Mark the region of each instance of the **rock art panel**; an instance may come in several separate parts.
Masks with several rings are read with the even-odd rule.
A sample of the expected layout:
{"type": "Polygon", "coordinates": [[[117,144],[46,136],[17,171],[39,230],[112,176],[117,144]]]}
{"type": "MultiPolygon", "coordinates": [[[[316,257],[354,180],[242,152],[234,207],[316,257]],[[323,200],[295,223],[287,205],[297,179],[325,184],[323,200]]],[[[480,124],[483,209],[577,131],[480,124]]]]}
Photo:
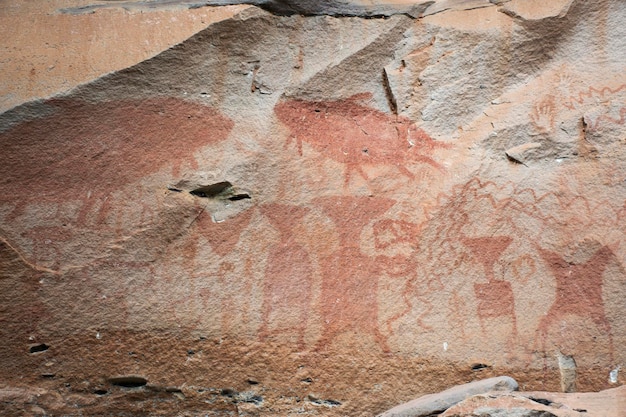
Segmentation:
{"type": "Polygon", "coordinates": [[[32,243],[32,259],[35,264],[41,265],[45,265],[54,270],[59,270],[63,259],[63,253],[59,246],[72,241],[73,235],[71,228],[60,226],[38,226],[33,227],[22,233],[23,237],[32,243]]]}
{"type": "Polygon", "coordinates": [[[564,69],[553,74],[550,78],[556,85],[549,87],[550,92],[537,100],[533,105],[529,115],[532,126],[531,135],[539,134],[544,137],[545,145],[551,145],[571,142],[575,146],[572,150],[574,155],[597,155],[599,151],[606,155],[610,155],[608,150],[618,144],[623,133],[626,114],[626,84],[619,84],[620,78],[616,80],[608,80],[606,84],[594,85],[589,85],[587,81],[577,79],[568,71],[564,69]]]}
{"type": "Polygon", "coordinates": [[[171,314],[173,320],[186,328],[197,330],[213,329],[217,325],[219,334],[223,336],[235,334],[241,329],[242,323],[249,319],[250,301],[249,296],[252,292],[250,259],[240,256],[236,249],[241,242],[242,236],[249,227],[256,210],[251,208],[217,223],[206,209],[202,208],[192,225],[193,231],[180,246],[171,248],[171,254],[167,257],[176,259],[179,254],[184,255],[179,263],[175,262],[165,267],[165,276],[156,279],[152,285],[159,287],[159,280],[165,280],[171,289],[163,303],[163,308],[171,314]]]}
{"type": "MultiPolygon", "coordinates": [[[[559,386],[559,355],[576,364],[575,385],[581,389],[599,389],[620,379],[618,365],[626,359],[619,348],[626,342],[625,304],[626,168],[624,164],[624,101],[622,4],[612,0],[598,2],[566,1],[555,7],[483,1],[462,2],[438,1],[425,17],[394,16],[382,20],[279,13],[277,7],[241,7],[239,16],[212,25],[183,43],[137,65],[78,88],[63,97],[27,104],[0,115],[0,215],[0,333],[11,345],[0,346],[0,370],[23,368],[29,374],[5,377],[19,385],[41,383],[53,388],[68,404],[30,414],[72,414],[75,395],[87,403],[80,411],[102,416],[107,406],[138,398],[133,412],[149,402],[167,412],[193,414],[198,404],[217,415],[224,410],[251,415],[371,415],[396,403],[503,370],[533,390],[559,386]],[[135,375],[147,384],[132,391],[109,383],[114,375],[135,375]],[[47,352],[28,352],[30,337],[51,347],[47,352]]],[[[135,10],[190,4],[190,2],[122,2],[135,10]]],[[[329,5],[308,4],[317,13],[327,14],[329,5]]],[[[94,14],[119,15],[98,5],[94,14]]]]}
{"type": "Polygon", "coordinates": [[[8,218],[16,219],[23,215],[30,205],[53,204],[59,206],[73,202],[79,206],[74,222],[80,225],[92,220],[98,223],[105,221],[112,205],[113,193],[167,166],[171,167],[173,177],[178,176],[183,168],[198,168],[193,153],[204,147],[225,140],[233,126],[231,121],[212,108],[175,98],[158,98],[97,103],[89,103],[74,99],[54,99],[45,103],[45,109],[53,111],[50,115],[19,124],[0,134],[0,142],[4,150],[0,156],[0,172],[3,178],[0,191],[5,197],[5,203],[13,206],[8,218]]]}
{"type": "Polygon", "coordinates": [[[549,352],[559,346],[578,349],[579,358],[590,358],[592,353],[580,347],[592,342],[592,336],[602,335],[595,352],[613,352],[612,327],[604,306],[609,302],[614,308],[621,303],[623,274],[622,267],[611,250],[619,242],[611,239],[611,230],[624,224],[617,206],[608,202],[592,202],[580,196],[547,191],[541,192],[511,184],[498,185],[473,179],[444,197],[432,209],[416,238],[419,248],[414,259],[417,273],[403,285],[402,294],[406,307],[390,321],[393,332],[401,334],[408,332],[411,327],[428,340],[446,340],[450,343],[475,343],[477,332],[490,339],[475,347],[479,350],[496,348],[504,349],[510,360],[532,360],[532,351],[549,352]],[[605,241],[589,260],[578,265],[563,261],[562,256],[541,247],[557,247],[567,251],[585,237],[597,242],[600,237],[605,241]],[[560,336],[558,330],[564,320],[578,327],[586,320],[597,327],[592,334],[560,336]],[[602,288],[606,282],[612,282],[613,288],[621,288],[618,293],[610,294],[602,288]],[[457,337],[450,341],[450,332],[456,328],[457,337]],[[584,276],[585,285],[575,283],[584,276]]]}
{"type": "Polygon", "coordinates": [[[563,106],[567,109],[577,111],[585,111],[585,123],[588,129],[593,130],[597,130],[606,124],[610,124],[623,125],[626,117],[626,84],[622,84],[614,87],[610,86],[591,86],[587,89],[569,97],[563,102],[563,106]]]}
{"type": "MultiPolygon", "coordinates": [[[[53,271],[38,268],[25,260],[24,256],[7,241],[0,236],[0,333],[4,340],[10,341],[25,333],[36,335],[39,329],[39,323],[47,317],[48,313],[44,302],[40,296],[41,281],[55,276],[53,271]]],[[[4,343],[0,349],[6,353],[16,348],[10,343],[4,343]]]]}
{"type": "Polygon", "coordinates": [[[430,166],[440,172],[444,172],[445,168],[432,157],[436,149],[449,148],[446,144],[435,141],[407,118],[384,113],[359,103],[372,97],[368,92],[342,100],[323,102],[310,102],[298,100],[288,100],[279,103],[274,110],[279,120],[289,128],[290,134],[287,145],[295,141],[299,154],[303,156],[303,142],[322,155],[346,166],[344,186],[348,185],[354,172],[366,180],[370,179],[365,169],[369,165],[395,167],[400,174],[411,180],[417,177],[407,166],[418,164],[430,166]]]}

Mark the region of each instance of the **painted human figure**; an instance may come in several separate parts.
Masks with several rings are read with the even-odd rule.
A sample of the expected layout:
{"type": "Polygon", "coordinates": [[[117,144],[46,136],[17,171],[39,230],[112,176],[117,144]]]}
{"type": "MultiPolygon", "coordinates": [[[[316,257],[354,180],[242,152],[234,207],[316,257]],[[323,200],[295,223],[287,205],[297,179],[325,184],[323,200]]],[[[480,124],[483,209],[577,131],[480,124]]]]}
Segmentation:
{"type": "Polygon", "coordinates": [[[492,237],[462,238],[462,243],[470,249],[473,255],[483,266],[487,283],[474,283],[474,291],[478,304],[478,309],[477,313],[479,318],[482,331],[485,333],[485,320],[493,318],[510,317],[512,324],[512,334],[517,337],[517,324],[515,312],[515,304],[513,292],[510,282],[504,280],[496,279],[494,269],[494,265],[512,242],[512,238],[508,236],[494,236],[492,237]]]}
{"type": "Polygon", "coordinates": [[[334,253],[321,259],[322,275],[321,302],[322,335],[315,348],[320,349],[329,345],[340,334],[357,330],[372,336],[384,352],[390,352],[386,337],[380,330],[378,320],[378,282],[381,269],[377,259],[362,253],[360,247],[360,236],[363,229],[368,223],[391,208],[396,201],[388,199],[368,197],[319,197],[313,201],[335,224],[339,238],[339,247],[334,253]]]}
{"type": "Polygon", "coordinates": [[[181,294],[172,302],[176,311],[180,309],[180,314],[175,314],[177,319],[183,320],[192,326],[200,326],[207,320],[212,320],[207,315],[209,311],[215,311],[214,304],[219,303],[220,321],[219,325],[222,336],[235,333],[239,331],[236,327],[246,322],[247,308],[249,304],[248,296],[252,293],[250,281],[250,260],[240,259],[238,254],[232,254],[239,242],[242,234],[250,223],[255,210],[247,210],[219,223],[214,221],[209,213],[204,211],[198,216],[194,223],[195,231],[192,238],[183,250],[188,275],[184,290],[179,284],[177,289],[181,294]],[[203,239],[207,242],[212,251],[216,255],[217,271],[212,279],[205,277],[203,271],[198,271],[195,265],[199,250],[199,246],[203,239]],[[195,316],[189,313],[191,299],[196,303],[195,321],[190,319],[195,316]]]}
{"type": "Polygon", "coordinates": [[[268,256],[264,282],[263,286],[262,321],[259,333],[262,341],[276,334],[283,334],[295,330],[298,336],[298,345],[301,350],[305,347],[305,338],[312,294],[312,267],[308,251],[297,241],[294,231],[310,210],[305,207],[279,204],[269,204],[261,207],[261,211],[279,233],[279,243],[273,246],[268,256]]]}

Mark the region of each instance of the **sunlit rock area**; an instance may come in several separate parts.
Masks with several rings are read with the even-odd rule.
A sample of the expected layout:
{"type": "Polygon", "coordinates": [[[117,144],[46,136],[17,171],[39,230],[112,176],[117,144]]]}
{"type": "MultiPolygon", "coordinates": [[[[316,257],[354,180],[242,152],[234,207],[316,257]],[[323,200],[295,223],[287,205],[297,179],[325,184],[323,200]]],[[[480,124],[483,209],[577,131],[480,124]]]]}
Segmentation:
{"type": "Polygon", "coordinates": [[[43,2],[4,0],[0,8],[0,414],[10,416],[50,415],[279,416],[625,416],[626,302],[626,5],[622,0],[394,0],[204,0],[54,0],[43,2]]]}

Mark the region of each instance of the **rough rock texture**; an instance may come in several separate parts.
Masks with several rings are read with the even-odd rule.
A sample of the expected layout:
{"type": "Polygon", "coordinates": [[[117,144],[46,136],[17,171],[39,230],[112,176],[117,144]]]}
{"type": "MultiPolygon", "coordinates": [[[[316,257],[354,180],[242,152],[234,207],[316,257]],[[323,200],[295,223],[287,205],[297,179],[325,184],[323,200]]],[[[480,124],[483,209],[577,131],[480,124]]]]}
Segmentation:
{"type": "MultiPolygon", "coordinates": [[[[59,30],[111,21],[148,21],[163,12],[188,22],[200,12],[213,16],[200,31],[196,25],[181,31],[153,31],[163,52],[130,46],[132,58],[118,61],[119,39],[58,35],[78,40],[75,56],[94,60],[94,71],[50,73],[35,71],[38,82],[23,90],[30,68],[16,65],[16,53],[2,55],[2,106],[0,133],[0,362],[2,414],[101,414],[314,415],[375,415],[414,398],[472,380],[503,374],[514,376],[522,390],[601,390],[623,383],[626,335],[626,125],[626,6],[623,1],[561,1],[435,2],[419,14],[390,12],[388,17],[328,16],[323,8],[304,16],[245,6],[191,9],[172,4],[93,8],[91,14],[70,14],[66,10],[95,3],[65,1],[54,6],[65,11],[44,18],[59,30]],[[103,44],[107,53],[88,51],[103,44]]],[[[132,23],[124,23],[120,41],[137,40],[132,23]]],[[[23,52],[27,35],[1,38],[23,52]]],[[[57,33],[34,26],[32,41],[57,33]]],[[[67,50],[47,51],[57,59],[67,50]]],[[[7,11],[19,2],[4,2],[7,11]]],[[[46,53],[33,53],[47,63],[46,53]]]]}
{"type": "Polygon", "coordinates": [[[440,417],[473,417],[477,416],[530,417],[579,417],[590,416],[621,417],[626,416],[626,385],[618,388],[610,389],[595,393],[585,393],[565,394],[542,392],[490,393],[482,395],[478,395],[461,402],[442,413],[440,417]]]}
{"type": "Polygon", "coordinates": [[[131,0],[114,4],[108,3],[90,4],[62,9],[63,13],[77,14],[93,12],[95,10],[114,7],[122,7],[128,9],[152,9],[169,8],[173,6],[195,8],[210,6],[237,5],[254,5],[278,15],[329,16],[343,17],[348,16],[356,16],[365,18],[386,17],[397,15],[404,15],[416,18],[441,12],[446,10],[469,9],[491,6],[492,2],[488,0],[423,0],[419,1],[411,0],[325,0],[321,1],[313,0],[149,0],[145,1],[137,0],[131,0]]]}

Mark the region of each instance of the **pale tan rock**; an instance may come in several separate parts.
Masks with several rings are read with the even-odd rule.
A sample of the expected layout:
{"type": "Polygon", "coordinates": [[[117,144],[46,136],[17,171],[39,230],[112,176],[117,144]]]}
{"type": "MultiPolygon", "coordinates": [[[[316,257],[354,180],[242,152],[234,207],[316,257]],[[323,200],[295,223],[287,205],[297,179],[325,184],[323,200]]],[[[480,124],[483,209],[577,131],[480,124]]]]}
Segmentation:
{"type": "Polygon", "coordinates": [[[605,417],[622,417],[626,415],[626,390],[624,386],[598,392],[580,393],[528,392],[502,393],[489,393],[472,397],[446,410],[441,417],[466,417],[479,415],[532,417],[533,416],[552,415],[560,417],[580,417],[584,416],[605,417]]]}
{"type": "Polygon", "coordinates": [[[68,91],[77,85],[93,80],[105,74],[125,68],[149,58],[178,43],[211,24],[232,17],[246,6],[234,6],[230,8],[183,10],[171,7],[154,10],[128,10],[116,8],[78,16],[71,16],[57,11],[64,7],[94,4],[89,0],[55,0],[42,3],[20,2],[3,2],[0,8],[0,112],[30,100],[46,97],[68,91]]]}
{"type": "Polygon", "coordinates": [[[575,360],[570,356],[557,352],[557,357],[559,368],[561,375],[561,388],[562,392],[571,393],[576,391],[576,379],[577,375],[576,370],[577,368],[575,360]]]}
{"type": "Polygon", "coordinates": [[[525,397],[532,398],[541,398],[557,404],[562,404],[573,410],[587,410],[582,412],[589,416],[608,417],[622,417],[626,416],[626,386],[621,386],[597,392],[562,393],[552,392],[520,392],[519,394],[525,397]]]}
{"type": "Polygon", "coordinates": [[[574,1],[572,0],[559,0],[547,2],[538,0],[512,0],[508,1],[502,2],[502,8],[508,13],[525,20],[536,20],[554,17],[561,17],[565,16],[574,1]]]}
{"type": "Polygon", "coordinates": [[[443,417],[469,417],[480,416],[505,417],[582,417],[589,414],[569,409],[561,404],[557,404],[545,405],[522,396],[515,393],[516,394],[499,395],[495,394],[493,395],[487,394],[475,396],[464,401],[450,408],[440,415],[443,417]]]}
{"type": "Polygon", "coordinates": [[[393,408],[381,414],[380,417],[417,417],[428,416],[445,411],[454,405],[478,394],[482,394],[491,391],[513,391],[517,390],[518,386],[517,382],[511,378],[505,376],[476,381],[454,387],[439,393],[427,395],[393,408]]]}

